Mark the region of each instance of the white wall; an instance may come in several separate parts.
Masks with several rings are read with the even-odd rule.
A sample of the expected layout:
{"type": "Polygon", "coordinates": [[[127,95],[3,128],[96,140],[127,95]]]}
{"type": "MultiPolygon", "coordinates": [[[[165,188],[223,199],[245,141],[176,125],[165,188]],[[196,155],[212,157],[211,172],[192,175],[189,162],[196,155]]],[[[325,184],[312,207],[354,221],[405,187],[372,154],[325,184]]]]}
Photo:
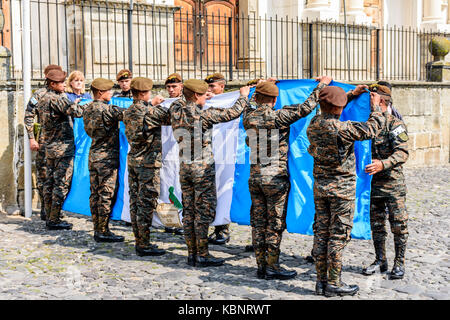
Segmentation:
{"type": "Polygon", "coordinates": [[[422,0],[384,0],[384,25],[392,26],[397,25],[395,26],[417,27],[420,25],[422,13],[422,0]]]}

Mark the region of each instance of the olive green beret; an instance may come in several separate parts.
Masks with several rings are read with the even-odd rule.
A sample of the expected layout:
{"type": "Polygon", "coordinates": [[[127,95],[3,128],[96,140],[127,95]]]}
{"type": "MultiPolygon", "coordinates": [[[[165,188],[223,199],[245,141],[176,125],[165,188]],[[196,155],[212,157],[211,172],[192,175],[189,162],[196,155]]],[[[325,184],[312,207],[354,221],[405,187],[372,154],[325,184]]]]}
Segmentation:
{"type": "Polygon", "coordinates": [[[126,69],[123,69],[119,71],[116,77],[117,82],[118,81],[126,79],[131,79],[132,77],[132,72],[130,70],[126,69]]]}
{"type": "Polygon", "coordinates": [[[65,80],[67,73],[61,70],[57,69],[53,69],[48,72],[46,78],[49,80],[57,82],[61,82],[65,80]]]}
{"type": "Polygon", "coordinates": [[[114,82],[112,80],[101,78],[97,78],[93,80],[90,87],[101,91],[105,91],[109,90],[114,86],[114,82]]]}
{"type": "Polygon", "coordinates": [[[182,78],[180,74],[176,73],[174,73],[170,75],[166,78],[165,85],[169,83],[180,83],[182,82],[182,78]]]}
{"type": "Polygon", "coordinates": [[[371,92],[375,92],[381,95],[391,96],[391,90],[387,86],[376,84],[374,84],[368,87],[371,92]]]}
{"type": "Polygon", "coordinates": [[[277,86],[273,82],[265,81],[266,82],[262,82],[257,85],[255,91],[257,93],[262,94],[267,96],[276,97],[279,95],[279,90],[277,86]]]}
{"type": "Polygon", "coordinates": [[[44,70],[44,76],[46,77],[49,71],[54,70],[59,70],[63,71],[61,66],[53,64],[51,64],[47,66],[44,70]]]}
{"type": "Polygon", "coordinates": [[[150,79],[143,77],[136,77],[131,80],[131,89],[137,90],[140,91],[148,91],[152,89],[153,87],[153,81],[150,79]]]}
{"type": "Polygon", "coordinates": [[[215,73],[211,75],[210,75],[205,78],[205,82],[209,83],[213,83],[219,81],[225,80],[225,77],[220,73],[215,73]]]}
{"type": "Polygon", "coordinates": [[[256,79],[254,79],[247,82],[246,86],[250,86],[257,85],[260,80],[264,80],[260,78],[256,79]]]}
{"type": "Polygon", "coordinates": [[[206,93],[208,89],[208,85],[205,81],[196,79],[189,79],[184,82],[184,88],[186,88],[198,94],[204,94],[206,93]]]}
{"type": "Polygon", "coordinates": [[[328,86],[326,87],[320,91],[319,96],[319,102],[338,107],[342,107],[346,106],[347,102],[348,101],[346,92],[341,88],[340,87],[332,86],[328,86]]]}

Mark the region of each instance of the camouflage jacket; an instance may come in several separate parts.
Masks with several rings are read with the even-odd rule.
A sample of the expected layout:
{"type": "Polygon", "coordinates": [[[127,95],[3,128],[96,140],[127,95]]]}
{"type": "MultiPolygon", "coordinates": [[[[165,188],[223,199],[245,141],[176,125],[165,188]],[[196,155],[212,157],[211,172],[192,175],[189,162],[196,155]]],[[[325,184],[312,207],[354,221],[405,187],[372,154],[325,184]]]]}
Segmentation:
{"type": "MultiPolygon", "coordinates": [[[[28,103],[25,111],[24,122],[25,128],[27,132],[29,139],[35,139],[34,128],[35,119],[37,116],[37,123],[41,124],[41,122],[37,108],[38,102],[45,94],[47,92],[47,88],[41,88],[34,92],[28,103]]],[[[41,143],[42,139],[40,139],[42,136],[41,134],[39,138],[39,143],[41,143]]]]}
{"type": "Polygon", "coordinates": [[[319,99],[318,100],[320,90],[327,86],[326,84],[319,84],[313,91],[304,103],[287,106],[277,110],[266,104],[260,105],[249,104],[244,113],[243,120],[243,124],[247,134],[246,143],[251,149],[250,161],[251,163],[251,176],[261,175],[264,176],[271,176],[288,175],[288,169],[287,165],[289,145],[290,125],[300,119],[310,114],[318,105],[319,99]]]}
{"type": "Polygon", "coordinates": [[[214,124],[231,121],[239,117],[243,111],[248,102],[248,98],[241,95],[232,108],[211,108],[203,110],[202,107],[192,102],[187,102],[185,98],[183,97],[173,102],[167,112],[160,107],[151,114],[147,114],[145,123],[150,128],[156,128],[162,125],[171,125],[175,139],[179,145],[179,152],[180,162],[201,164],[202,166],[214,164],[212,148],[212,129],[214,124]]]}
{"type": "Polygon", "coordinates": [[[133,99],[131,88],[130,90],[126,92],[122,91],[116,91],[113,93],[113,97],[122,97],[129,98],[133,99]]]}
{"type": "Polygon", "coordinates": [[[82,117],[84,107],[78,105],[70,101],[64,93],[59,93],[49,89],[39,101],[37,106],[41,118],[42,130],[41,134],[46,146],[46,158],[56,158],[74,156],[75,149],[73,127],[71,117],[82,117]]]}
{"type": "Polygon", "coordinates": [[[180,99],[172,103],[168,111],[169,120],[173,130],[174,136],[179,145],[180,153],[179,151],[180,162],[189,163],[200,163],[205,166],[214,164],[212,148],[212,129],[214,124],[231,121],[239,117],[248,103],[248,97],[240,96],[232,108],[216,108],[212,107],[205,110],[200,106],[192,102],[188,102],[184,99],[180,99]]]}
{"type": "Polygon", "coordinates": [[[134,100],[132,105],[123,112],[123,121],[125,125],[125,132],[130,148],[128,155],[128,165],[138,167],[153,167],[160,168],[162,165],[162,149],[161,130],[160,126],[150,126],[148,121],[149,117],[155,113],[157,113],[159,118],[163,118],[167,117],[167,111],[160,106],[153,106],[150,104],[141,100],[134,100]]]}
{"type": "Polygon", "coordinates": [[[354,146],[354,142],[371,139],[375,138],[385,125],[386,119],[379,106],[374,106],[367,122],[340,121],[339,116],[331,114],[325,113],[317,115],[313,118],[307,130],[307,134],[310,144],[308,151],[314,158],[314,168],[313,172],[314,180],[314,193],[315,197],[337,197],[349,200],[354,200],[356,187],[354,146]]]}
{"type": "Polygon", "coordinates": [[[408,142],[407,128],[403,121],[393,115],[387,114],[386,124],[379,135],[372,141],[372,159],[377,159],[382,161],[384,168],[382,171],[374,175],[372,181],[372,188],[371,197],[386,197],[393,194],[397,194],[406,195],[406,188],[402,165],[407,161],[409,154],[407,140],[408,142]]]}
{"type": "Polygon", "coordinates": [[[94,100],[94,101],[86,105],[83,115],[84,128],[86,132],[92,139],[92,141],[89,153],[89,162],[97,162],[105,160],[116,160],[119,164],[119,153],[120,149],[119,136],[119,121],[123,121],[123,113],[125,109],[112,105],[111,105],[104,101],[94,100]]]}

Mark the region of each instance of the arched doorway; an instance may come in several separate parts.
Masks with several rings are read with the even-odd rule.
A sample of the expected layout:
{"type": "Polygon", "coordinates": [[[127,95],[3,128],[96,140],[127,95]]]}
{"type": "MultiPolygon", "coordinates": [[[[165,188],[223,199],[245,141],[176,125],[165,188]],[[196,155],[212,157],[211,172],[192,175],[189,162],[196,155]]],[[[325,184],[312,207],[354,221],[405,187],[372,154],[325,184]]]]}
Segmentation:
{"type": "Polygon", "coordinates": [[[230,40],[231,38],[233,48],[236,48],[234,44],[235,22],[234,18],[237,11],[238,0],[205,0],[201,1],[187,0],[175,0],[175,5],[183,8],[175,14],[175,56],[177,63],[181,65],[189,63],[201,68],[206,69],[214,70],[216,66],[221,65],[228,64],[230,57],[230,40]]]}

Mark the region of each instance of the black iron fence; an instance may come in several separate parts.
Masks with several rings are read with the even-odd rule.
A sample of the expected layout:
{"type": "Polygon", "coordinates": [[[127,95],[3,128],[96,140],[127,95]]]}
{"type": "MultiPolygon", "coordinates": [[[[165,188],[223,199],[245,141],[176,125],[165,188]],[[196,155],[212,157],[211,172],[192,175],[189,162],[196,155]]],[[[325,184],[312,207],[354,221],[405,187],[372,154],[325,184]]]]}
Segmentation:
{"type": "MultiPolygon", "coordinates": [[[[88,80],[98,77],[114,78],[118,71],[124,68],[131,68],[135,76],[144,76],[163,81],[170,73],[179,72],[183,78],[203,78],[213,72],[221,72],[230,80],[246,80],[256,78],[276,77],[282,79],[310,78],[324,74],[332,76],[335,80],[391,80],[422,81],[426,80],[425,64],[433,59],[428,50],[428,42],[435,36],[450,36],[433,32],[401,27],[378,28],[358,25],[347,25],[314,21],[301,21],[284,17],[237,16],[193,14],[176,8],[137,4],[131,9],[127,3],[104,1],[93,1],[31,0],[32,79],[42,79],[45,66],[51,63],[60,64],[66,71],[81,70],[88,80]]],[[[21,0],[11,0],[10,5],[10,32],[1,34],[2,43],[8,46],[13,53],[12,76],[21,78],[22,51],[21,28],[21,0]]]]}

